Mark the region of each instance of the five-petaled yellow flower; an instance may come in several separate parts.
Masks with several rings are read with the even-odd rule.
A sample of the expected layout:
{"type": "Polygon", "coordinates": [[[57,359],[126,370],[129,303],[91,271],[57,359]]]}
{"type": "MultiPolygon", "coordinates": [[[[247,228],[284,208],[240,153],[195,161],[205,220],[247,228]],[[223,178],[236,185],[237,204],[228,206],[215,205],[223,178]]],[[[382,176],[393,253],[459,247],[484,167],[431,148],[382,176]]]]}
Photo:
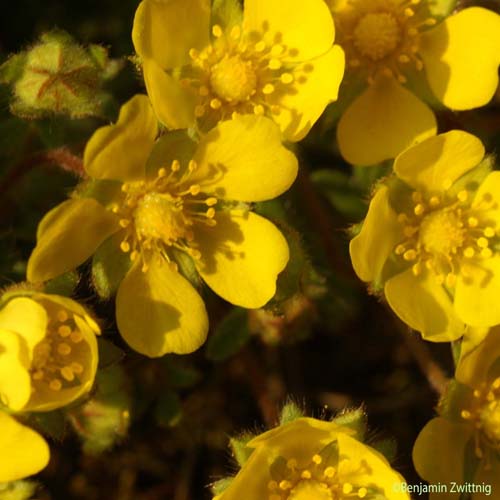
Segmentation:
{"type": "Polygon", "coordinates": [[[155,0],[143,0],[137,9],[132,36],[135,48],[142,61],[145,83],[155,111],[160,121],[169,128],[191,128],[196,121],[206,131],[220,121],[239,114],[267,115],[277,122],[287,140],[298,141],[304,137],[319,117],[328,103],[336,99],[344,70],[344,54],[338,45],[333,45],[335,32],[331,14],[324,0],[287,0],[244,0],[244,13],[234,11],[238,2],[233,2],[232,15],[211,26],[210,0],[174,0],[167,2],[155,0]]]}
{"type": "Polygon", "coordinates": [[[104,245],[110,263],[106,272],[113,273],[113,263],[126,253],[128,266],[123,273],[116,297],[116,315],[119,331],[132,348],[151,357],[160,356],[168,352],[187,353],[194,351],[205,341],[208,328],[208,319],[203,300],[183,273],[188,268],[198,273],[213,291],[231,303],[249,308],[259,308],[270,300],[275,293],[277,276],[288,263],[289,253],[285,238],[271,222],[250,211],[248,203],[273,198],[284,192],[293,182],[297,173],[297,159],[282,144],[279,128],[268,118],[251,115],[224,122],[201,138],[197,145],[183,132],[173,132],[162,136],[157,142],[157,120],[146,96],[134,96],[122,109],[117,123],[97,130],[88,143],[84,155],[85,168],[91,179],[91,193],[84,197],[85,189],[47,214],[39,225],[37,245],[28,262],[28,280],[43,281],[77,267],[104,245]]]}
{"type": "Polygon", "coordinates": [[[373,500],[381,498],[388,500],[409,500],[409,496],[393,486],[404,484],[404,479],[392,469],[386,459],[379,452],[355,439],[353,430],[340,426],[333,422],[327,422],[310,418],[300,418],[292,422],[269,431],[251,440],[246,446],[254,450],[250,457],[228,487],[216,500],[339,500],[358,499],[373,500]]]}
{"type": "Polygon", "coordinates": [[[494,96],[498,83],[498,66],[500,62],[500,16],[492,11],[477,7],[468,8],[442,19],[450,10],[431,0],[329,0],[337,28],[338,40],[346,55],[346,75],[341,89],[340,106],[347,106],[337,126],[337,137],[341,153],[350,164],[371,165],[394,157],[412,144],[436,134],[436,117],[424,100],[456,110],[467,110],[485,105],[494,96]]]}
{"type": "MultiPolygon", "coordinates": [[[[414,464],[420,476],[431,483],[449,484],[453,481],[459,484],[467,483],[491,488],[489,494],[484,490],[477,488],[470,498],[476,500],[497,496],[500,489],[500,383],[500,328],[494,327],[479,347],[463,358],[458,366],[456,376],[458,382],[452,383],[440,406],[440,415],[429,422],[420,433],[414,446],[413,455],[414,464]]],[[[456,500],[462,498],[458,492],[430,494],[431,500],[456,500]]]]}
{"type": "Polygon", "coordinates": [[[397,315],[411,327],[421,332],[426,339],[433,341],[449,341],[457,339],[466,332],[466,324],[474,327],[475,335],[480,335],[481,330],[500,323],[500,309],[497,304],[500,293],[500,254],[498,250],[500,230],[500,172],[490,172],[490,159],[483,160],[485,150],[479,139],[463,131],[452,131],[428,139],[406,150],[397,157],[394,164],[395,176],[389,178],[377,188],[361,231],[352,241],[350,247],[351,259],[356,272],[363,281],[374,282],[376,287],[383,286],[386,299],[397,315]]]}
{"type": "Polygon", "coordinates": [[[0,308],[0,398],[2,403],[14,411],[47,411],[64,406],[74,401],[89,391],[93,384],[98,362],[98,355],[96,335],[100,333],[99,327],[83,307],[71,299],[56,295],[25,292],[25,295],[4,296],[4,301],[0,308]]]}
{"type": "Polygon", "coordinates": [[[19,423],[11,416],[1,411],[0,413],[0,483],[8,482],[18,480],[37,473],[44,468],[48,464],[50,455],[49,448],[45,440],[41,436],[31,429],[19,423]]]}

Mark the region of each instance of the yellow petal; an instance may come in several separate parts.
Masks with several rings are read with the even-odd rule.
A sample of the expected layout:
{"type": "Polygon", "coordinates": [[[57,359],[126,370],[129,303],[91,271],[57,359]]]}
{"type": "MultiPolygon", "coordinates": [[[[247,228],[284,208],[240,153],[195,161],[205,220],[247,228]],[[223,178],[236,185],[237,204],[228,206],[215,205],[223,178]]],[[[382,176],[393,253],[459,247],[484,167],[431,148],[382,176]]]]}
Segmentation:
{"type": "MultiPolygon", "coordinates": [[[[415,443],[413,451],[413,462],[418,473],[423,479],[432,483],[450,484],[451,480],[460,484],[463,482],[464,458],[466,444],[472,436],[474,428],[470,425],[455,423],[440,417],[430,421],[420,433],[415,443]]],[[[448,500],[457,500],[458,496],[443,492],[439,497],[448,500]]]]}
{"type": "Polygon", "coordinates": [[[152,357],[158,357],[170,352],[185,354],[193,352],[204,343],[208,330],[208,318],[203,301],[197,292],[189,282],[165,262],[157,258],[152,258],[148,272],[142,272],[140,263],[135,264],[120,285],[116,300],[116,317],[119,330],[125,341],[137,352],[152,357]]]}
{"type": "Polygon", "coordinates": [[[199,271],[204,280],[213,291],[229,302],[247,308],[260,308],[275,295],[277,275],[285,268],[289,258],[289,252],[287,242],[279,230],[269,221],[251,212],[244,214],[234,210],[229,213],[218,213],[216,217],[217,223],[215,227],[197,231],[195,238],[199,245],[202,256],[197,265],[199,271]]]}
{"type": "Polygon", "coordinates": [[[278,34],[282,43],[290,49],[295,49],[297,53],[290,56],[289,60],[307,61],[324,53],[333,45],[335,32],[331,14],[324,0],[308,0],[306,5],[302,0],[289,0],[285,2],[281,0],[245,0],[244,9],[244,27],[246,31],[268,32],[273,39],[278,34]]]}
{"type": "Polygon", "coordinates": [[[340,119],[337,130],[337,138],[342,156],[349,162],[356,165],[372,165],[394,157],[411,145],[435,134],[436,130],[436,122],[433,112],[413,94],[404,88],[392,78],[381,78],[377,79],[375,83],[371,85],[349,106],[340,119]]]}
{"type": "Polygon", "coordinates": [[[462,383],[474,387],[479,387],[490,382],[489,377],[490,370],[494,364],[500,357],[500,343],[498,342],[500,333],[500,326],[496,326],[490,329],[488,334],[482,337],[483,342],[475,349],[465,355],[462,355],[456,370],[455,378],[462,383]]]}
{"type": "Polygon", "coordinates": [[[6,330],[10,330],[17,333],[25,342],[28,349],[28,354],[31,360],[34,347],[45,337],[48,321],[47,313],[43,307],[34,300],[26,297],[16,297],[9,301],[0,311],[0,328],[6,330]]]}
{"type": "Polygon", "coordinates": [[[17,480],[34,474],[45,468],[48,463],[50,454],[48,446],[46,442],[39,434],[27,427],[20,424],[12,417],[0,411],[0,429],[2,429],[0,436],[0,483],[17,480]]]}
{"type": "Polygon", "coordinates": [[[189,52],[190,48],[203,49],[209,42],[210,0],[170,0],[166,1],[144,0],[139,5],[136,12],[133,25],[132,38],[136,52],[144,59],[153,59],[164,69],[172,68],[186,64],[189,60],[189,52]]]}
{"type": "Polygon", "coordinates": [[[279,114],[273,116],[274,120],[278,123],[286,139],[292,141],[298,141],[304,138],[323,112],[328,103],[337,100],[340,83],[343,79],[345,59],[343,50],[336,44],[326,54],[298,66],[294,71],[294,75],[299,75],[288,93],[284,94],[279,100],[277,104],[280,108],[279,114]],[[301,73],[305,67],[307,72],[301,73]],[[300,81],[302,76],[306,81],[300,81]]]}
{"type": "Polygon", "coordinates": [[[118,218],[111,212],[107,210],[95,200],[87,198],[73,200],[67,204],[65,212],[58,212],[56,218],[53,213],[49,212],[50,224],[40,222],[47,228],[40,236],[28,262],[27,276],[29,281],[38,282],[48,280],[75,268],[86,260],[104,240],[119,229],[118,218]]]}
{"type": "Polygon", "coordinates": [[[386,260],[390,257],[398,243],[402,240],[401,225],[397,220],[397,215],[389,204],[388,186],[382,185],[377,191],[371,201],[368,212],[360,233],[351,241],[349,249],[353,268],[360,279],[366,282],[370,282],[379,279],[386,260]]]}
{"type": "Polygon", "coordinates": [[[484,147],[479,139],[468,133],[457,129],[452,131],[430,138],[406,150],[397,157],[394,164],[394,171],[399,177],[415,189],[422,189],[428,191],[444,191],[461,176],[479,164],[485,153],[484,147]]]}
{"type": "Polygon", "coordinates": [[[398,490],[395,486],[405,483],[404,478],[392,469],[386,458],[379,452],[345,433],[340,433],[338,436],[339,454],[347,460],[340,463],[338,473],[341,478],[345,473],[345,477],[352,477],[355,483],[357,488],[364,486],[368,488],[375,486],[377,490],[380,490],[381,496],[387,500],[410,500],[409,494],[398,490]]]}
{"type": "Polygon", "coordinates": [[[194,158],[199,167],[189,181],[201,183],[203,191],[213,193],[218,197],[230,200],[247,201],[260,201],[274,198],[287,190],[296,178],[298,167],[297,157],[282,145],[280,129],[269,118],[252,115],[244,115],[221,123],[202,138],[194,158]]]}
{"type": "Polygon", "coordinates": [[[474,108],[485,105],[493,96],[498,84],[498,66],[500,62],[500,16],[492,11],[477,7],[471,7],[449,17],[437,26],[422,35],[421,53],[430,86],[436,96],[451,109],[462,110],[474,108]]]}
{"type": "Polygon", "coordinates": [[[87,173],[94,178],[127,181],[142,180],[145,174],[145,165],[157,134],[157,121],[148,98],[144,95],[136,95],[122,106],[117,123],[99,128],[92,136],[88,142],[84,154],[84,163],[87,173]]]}
{"type": "MultiPolygon", "coordinates": [[[[30,398],[31,394],[31,379],[28,371],[27,348],[21,336],[11,330],[0,329],[0,396],[1,402],[14,411],[18,411],[23,409],[30,398]]],[[[3,452],[0,446],[0,458],[3,452]]],[[[0,479],[2,470],[0,466],[0,479]]],[[[0,435],[4,432],[2,427],[2,431],[0,435]]]]}
{"type": "Polygon", "coordinates": [[[462,268],[456,288],[454,300],[455,308],[456,313],[464,322],[474,326],[481,327],[493,326],[500,323],[500,309],[498,306],[498,299],[500,296],[500,255],[494,255],[492,258],[480,260],[476,262],[472,262],[464,269],[465,263],[462,268]]]}
{"type": "Polygon", "coordinates": [[[193,125],[195,120],[194,113],[196,101],[196,96],[191,92],[181,86],[180,82],[167,73],[153,60],[144,60],[143,65],[144,78],[147,90],[153,107],[159,121],[167,127],[171,129],[177,129],[188,128],[193,125]]]}
{"type": "Polygon", "coordinates": [[[426,340],[437,342],[452,341],[461,337],[465,331],[465,326],[454,311],[452,303],[447,293],[442,286],[437,284],[435,275],[430,272],[415,277],[411,268],[387,280],[385,287],[385,295],[390,306],[399,317],[412,328],[420,332],[426,340]]]}
{"type": "Polygon", "coordinates": [[[492,225],[498,231],[500,231],[500,172],[496,171],[490,173],[484,180],[479,187],[476,193],[471,207],[479,210],[483,219],[488,225],[492,225]]]}

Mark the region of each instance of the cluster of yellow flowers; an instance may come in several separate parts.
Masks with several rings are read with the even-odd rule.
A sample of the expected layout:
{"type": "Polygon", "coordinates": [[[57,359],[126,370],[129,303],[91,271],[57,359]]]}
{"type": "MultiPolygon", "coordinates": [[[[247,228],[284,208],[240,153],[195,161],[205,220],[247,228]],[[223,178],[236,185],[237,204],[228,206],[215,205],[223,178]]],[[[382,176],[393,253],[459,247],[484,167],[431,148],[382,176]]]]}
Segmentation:
{"type": "MultiPolygon", "coordinates": [[[[275,295],[277,278],[290,260],[287,241],[275,225],[252,211],[252,203],[272,199],[284,193],[295,180],[299,162],[283,142],[303,140],[329,103],[339,99],[338,147],[345,160],[356,165],[372,165],[395,157],[394,174],[376,186],[366,220],[351,244],[352,263],[359,277],[381,293],[400,318],[430,341],[453,341],[464,337],[460,381],[472,390],[456,423],[441,417],[425,428],[415,447],[415,460],[422,477],[439,480],[448,463],[439,465],[435,446],[454,441],[456,473],[461,478],[460,460],[470,439],[476,439],[475,456],[487,465],[499,464],[500,378],[485,368],[500,345],[494,326],[500,324],[500,311],[495,306],[500,288],[500,179],[478,138],[460,130],[437,135],[436,118],[429,106],[438,103],[456,111],[486,105],[497,89],[500,58],[500,15],[476,6],[450,15],[454,2],[418,0],[255,0],[215,2],[212,10],[209,0],[142,0],[135,15],[132,36],[148,95],[137,95],[122,106],[117,122],[96,130],[83,152],[86,178],[67,200],[46,214],[38,226],[37,243],[28,262],[27,279],[43,290],[43,283],[73,270],[92,257],[93,282],[104,297],[116,294],[116,321],[121,335],[131,348],[149,357],[192,352],[205,343],[209,319],[200,293],[202,281],[228,302],[247,308],[261,308],[275,295]]],[[[49,411],[75,401],[91,389],[96,371],[98,326],[86,310],[71,299],[27,290],[3,295],[0,313],[0,396],[5,409],[0,415],[0,481],[14,480],[41,470],[49,459],[44,439],[8,414],[14,412],[49,411]]],[[[287,500],[367,498],[409,499],[392,486],[403,481],[380,455],[338,424],[303,418],[265,433],[247,444],[254,452],[230,486],[217,498],[287,500]]],[[[494,474],[485,466],[480,474],[494,474]]]]}

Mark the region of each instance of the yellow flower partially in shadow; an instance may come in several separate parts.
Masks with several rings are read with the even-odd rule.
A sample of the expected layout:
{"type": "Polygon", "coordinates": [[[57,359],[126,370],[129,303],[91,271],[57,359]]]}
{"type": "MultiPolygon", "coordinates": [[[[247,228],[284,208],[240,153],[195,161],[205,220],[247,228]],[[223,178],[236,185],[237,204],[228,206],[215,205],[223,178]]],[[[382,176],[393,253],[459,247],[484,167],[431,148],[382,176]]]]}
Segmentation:
{"type": "Polygon", "coordinates": [[[93,384],[98,362],[98,353],[96,335],[100,333],[99,327],[84,308],[71,299],[56,295],[26,292],[25,296],[13,296],[0,307],[0,398],[2,403],[14,411],[49,411],[69,404],[88,392],[93,384]]]}
{"type": "Polygon", "coordinates": [[[8,482],[18,480],[34,474],[45,468],[49,461],[50,452],[46,441],[38,434],[34,431],[16,421],[12,416],[0,411],[0,483],[8,482]]]}
{"type": "MultiPolygon", "coordinates": [[[[452,383],[439,408],[440,415],[429,422],[420,433],[414,446],[413,455],[414,464],[420,476],[432,484],[449,484],[453,481],[459,484],[467,483],[491,488],[490,492],[479,489],[470,492],[472,500],[478,500],[490,496],[494,498],[500,490],[500,327],[494,327],[480,346],[462,359],[457,368],[456,378],[458,382],[452,383]]],[[[458,500],[460,493],[431,493],[430,499],[458,500]]]]}
{"type": "Polygon", "coordinates": [[[160,121],[170,129],[193,127],[195,120],[204,131],[237,114],[253,114],[269,116],[278,124],[287,140],[298,141],[306,135],[329,102],[336,100],[344,69],[344,54],[338,45],[334,45],[334,27],[330,12],[323,0],[308,0],[307,4],[299,0],[245,0],[244,13],[232,1],[232,15],[212,25],[210,4],[209,0],[175,0],[167,2],[143,0],[137,9],[132,35],[135,48],[142,61],[145,83],[155,111],[160,121]]]}
{"type": "Polygon", "coordinates": [[[498,250],[500,231],[500,172],[491,172],[490,159],[484,159],[484,148],[479,139],[463,131],[452,131],[428,139],[406,150],[397,157],[394,164],[395,175],[379,186],[374,195],[361,231],[351,242],[350,251],[353,268],[363,281],[375,283],[375,287],[383,287],[386,299],[391,307],[401,319],[430,341],[450,341],[460,338],[466,331],[466,325],[472,325],[471,334],[477,335],[476,344],[490,327],[500,323],[500,310],[497,306],[500,289],[500,254],[498,250]]]}
{"type": "Polygon", "coordinates": [[[435,134],[436,122],[433,112],[424,100],[456,110],[465,110],[479,107],[488,103],[495,93],[498,83],[498,66],[500,62],[500,16],[492,11],[477,7],[467,8],[443,19],[436,16],[435,3],[429,0],[329,0],[338,32],[338,42],[346,53],[346,75],[341,90],[340,106],[348,104],[338,124],[337,137],[341,153],[348,162],[358,165],[371,165],[394,157],[412,144],[435,134]]]}
{"type": "Polygon", "coordinates": [[[294,155],[282,146],[280,130],[272,121],[264,117],[244,116],[222,123],[194,144],[183,131],[163,135],[157,142],[157,122],[147,96],[136,96],[123,106],[117,123],[97,130],[88,143],[84,155],[85,168],[91,179],[92,197],[84,197],[86,186],[81,187],[80,194],[56,207],[41,221],[38,231],[38,241],[28,263],[28,280],[43,281],[75,268],[104,246],[111,262],[107,272],[113,273],[111,264],[126,257],[127,265],[120,276],[116,300],[116,317],[120,332],[129,345],[138,352],[154,357],[170,352],[187,353],[194,351],[206,340],[208,319],[203,300],[189,280],[200,275],[213,291],[231,303],[249,308],[260,308],[275,295],[277,275],[287,266],[289,252],[285,238],[272,223],[250,211],[248,203],[274,198],[288,189],[297,175],[297,161],[294,155]]]}
{"type": "Polygon", "coordinates": [[[331,422],[326,422],[310,418],[301,418],[269,431],[251,440],[246,446],[254,450],[250,457],[225,491],[216,500],[338,500],[359,499],[374,500],[382,497],[388,500],[409,500],[409,495],[398,491],[398,486],[404,484],[404,479],[392,469],[386,459],[380,453],[353,437],[354,431],[331,422]]]}

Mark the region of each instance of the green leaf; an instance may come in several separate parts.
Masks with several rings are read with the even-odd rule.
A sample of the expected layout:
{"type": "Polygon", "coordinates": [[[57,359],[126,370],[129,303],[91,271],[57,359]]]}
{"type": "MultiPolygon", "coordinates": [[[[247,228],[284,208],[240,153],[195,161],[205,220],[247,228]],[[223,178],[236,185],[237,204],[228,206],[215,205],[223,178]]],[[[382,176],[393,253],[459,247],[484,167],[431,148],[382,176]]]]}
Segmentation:
{"type": "Polygon", "coordinates": [[[166,376],[169,386],[176,388],[186,388],[191,387],[197,383],[201,378],[202,376],[200,372],[185,362],[172,356],[163,358],[164,365],[166,372],[166,376]]]}
{"type": "Polygon", "coordinates": [[[238,307],[232,310],[220,323],[217,327],[214,333],[209,339],[206,350],[206,357],[213,361],[222,361],[230,357],[243,348],[250,339],[250,334],[248,326],[248,316],[246,310],[238,307]]]}
{"type": "Polygon", "coordinates": [[[173,427],[180,421],[182,414],[181,404],[178,395],[172,391],[165,391],[157,401],[154,412],[156,422],[162,427],[173,427]]]}
{"type": "Polygon", "coordinates": [[[289,402],[282,408],[279,419],[280,425],[284,425],[294,421],[300,418],[304,417],[304,413],[300,407],[294,402],[289,402]]]}

